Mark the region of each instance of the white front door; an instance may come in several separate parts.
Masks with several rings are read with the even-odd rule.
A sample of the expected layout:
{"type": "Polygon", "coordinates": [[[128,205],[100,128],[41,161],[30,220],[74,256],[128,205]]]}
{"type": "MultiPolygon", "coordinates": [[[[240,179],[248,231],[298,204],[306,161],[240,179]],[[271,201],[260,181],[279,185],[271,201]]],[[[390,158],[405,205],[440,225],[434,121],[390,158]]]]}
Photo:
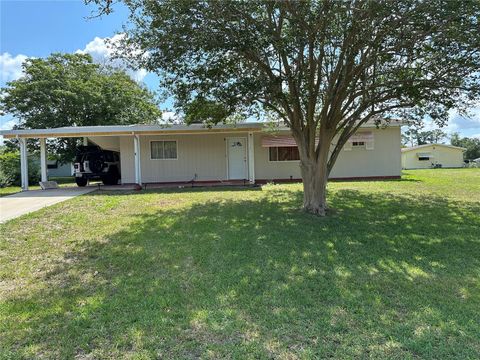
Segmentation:
{"type": "Polygon", "coordinates": [[[246,164],[247,159],[246,156],[246,138],[227,138],[227,148],[228,170],[228,179],[247,179],[246,172],[247,167],[246,164]]]}

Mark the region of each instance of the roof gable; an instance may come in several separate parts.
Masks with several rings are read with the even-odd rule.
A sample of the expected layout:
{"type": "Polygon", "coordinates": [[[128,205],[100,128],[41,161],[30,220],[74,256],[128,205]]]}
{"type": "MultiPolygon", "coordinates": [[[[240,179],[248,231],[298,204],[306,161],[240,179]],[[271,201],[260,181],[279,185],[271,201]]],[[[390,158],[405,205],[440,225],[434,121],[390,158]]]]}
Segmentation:
{"type": "Polygon", "coordinates": [[[453,145],[441,144],[433,143],[435,144],[429,144],[419,145],[411,147],[403,148],[402,147],[401,152],[407,152],[419,149],[424,149],[429,147],[433,147],[435,146],[449,148],[464,151],[466,151],[466,148],[454,146],[453,145]]]}

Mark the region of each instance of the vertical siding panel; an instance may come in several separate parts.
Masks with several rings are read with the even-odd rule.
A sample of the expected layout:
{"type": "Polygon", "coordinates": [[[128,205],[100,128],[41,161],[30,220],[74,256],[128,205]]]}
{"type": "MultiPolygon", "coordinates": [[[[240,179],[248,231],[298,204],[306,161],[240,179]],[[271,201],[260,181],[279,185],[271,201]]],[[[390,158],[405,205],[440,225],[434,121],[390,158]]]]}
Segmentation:
{"type": "MultiPolygon", "coordinates": [[[[401,176],[401,135],[399,127],[391,127],[384,129],[372,129],[374,137],[374,150],[358,149],[353,149],[347,152],[341,152],[331,173],[331,178],[352,177],[387,176],[401,176]]],[[[285,179],[293,178],[297,179],[301,177],[299,161],[281,162],[270,162],[268,156],[268,148],[261,146],[261,140],[262,134],[255,134],[255,170],[256,178],[262,180],[285,179]]]]}
{"type": "MultiPolygon", "coordinates": [[[[277,162],[273,162],[269,161],[269,148],[261,146],[261,140],[263,136],[268,136],[268,134],[254,133],[255,173],[256,179],[263,180],[286,179],[297,179],[301,177],[300,170],[299,161],[277,162]]],[[[286,132],[287,135],[290,132],[286,132]]]]}
{"type": "Polygon", "coordinates": [[[410,151],[404,152],[402,154],[402,166],[407,169],[422,169],[431,168],[432,163],[440,164],[444,167],[451,167],[456,168],[463,167],[463,150],[441,146],[431,145],[410,151]],[[419,161],[418,158],[417,153],[431,153],[434,157],[429,161],[419,161]]]}
{"type": "Polygon", "coordinates": [[[368,150],[364,148],[360,149],[353,149],[347,152],[341,152],[331,173],[331,178],[352,177],[387,176],[401,176],[401,133],[399,127],[388,127],[384,129],[373,129],[374,139],[374,150],[368,150]]]}
{"type": "MultiPolygon", "coordinates": [[[[227,134],[172,135],[140,136],[142,178],[143,182],[156,182],[191,181],[197,173],[196,181],[219,180],[226,180],[227,173],[226,166],[226,152],[225,137],[248,137],[246,133],[227,134]],[[151,140],[177,140],[177,160],[150,160],[150,144],[151,140]]],[[[331,177],[401,176],[401,139],[399,126],[383,129],[372,129],[374,136],[374,150],[357,149],[347,152],[342,151],[332,172],[331,177]]],[[[266,134],[254,133],[255,174],[257,179],[266,180],[278,179],[301,178],[299,161],[283,162],[270,162],[268,158],[268,148],[261,147],[261,138],[266,134]]],[[[122,182],[134,182],[133,137],[120,137],[122,176],[122,182]]]]}
{"type": "Polygon", "coordinates": [[[177,135],[141,136],[142,162],[142,178],[144,182],[186,182],[194,179],[195,173],[197,181],[219,180],[226,180],[226,154],[225,137],[229,136],[242,137],[247,137],[246,133],[238,133],[233,134],[210,134],[188,135],[177,135]],[[150,152],[150,141],[155,141],[168,140],[177,140],[177,160],[152,160],[150,152]]]}

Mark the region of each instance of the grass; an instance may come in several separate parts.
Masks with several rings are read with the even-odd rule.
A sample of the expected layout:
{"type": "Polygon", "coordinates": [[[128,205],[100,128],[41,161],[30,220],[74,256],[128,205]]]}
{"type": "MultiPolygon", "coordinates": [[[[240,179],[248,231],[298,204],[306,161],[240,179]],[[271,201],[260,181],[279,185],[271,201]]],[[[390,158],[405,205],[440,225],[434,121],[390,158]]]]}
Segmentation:
{"type": "Polygon", "coordinates": [[[336,182],[329,185],[329,202],[337,210],[328,218],[318,218],[299,211],[302,195],[300,185],[269,185],[259,189],[190,189],[121,193],[95,192],[7,222],[0,230],[0,358],[151,359],[226,358],[249,359],[374,358],[479,359],[480,350],[480,169],[407,171],[400,181],[354,182],[336,182]]]}
{"type": "MultiPolygon", "coordinates": [[[[58,183],[60,187],[67,186],[76,186],[74,177],[52,177],[48,180],[55,181],[58,183]]],[[[18,186],[8,186],[6,187],[0,187],[0,197],[6,196],[9,195],[20,192],[22,187],[18,186]]],[[[29,185],[29,190],[33,190],[40,189],[40,187],[37,183],[36,185],[29,185]]]]}

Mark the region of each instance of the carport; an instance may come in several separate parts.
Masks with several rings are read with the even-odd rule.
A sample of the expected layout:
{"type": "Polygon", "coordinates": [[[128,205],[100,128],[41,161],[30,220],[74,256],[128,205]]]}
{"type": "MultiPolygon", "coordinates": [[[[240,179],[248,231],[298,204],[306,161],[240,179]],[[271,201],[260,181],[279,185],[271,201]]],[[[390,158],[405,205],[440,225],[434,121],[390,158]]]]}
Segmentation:
{"type": "Polygon", "coordinates": [[[69,127],[46,129],[32,129],[10,130],[1,131],[0,134],[9,139],[15,138],[19,140],[21,171],[21,187],[23,191],[28,190],[28,160],[27,139],[39,139],[40,145],[40,159],[41,181],[47,181],[47,160],[46,139],[51,138],[64,138],[68,137],[83,138],[84,145],[86,145],[87,139],[91,137],[108,137],[129,136],[133,137],[135,150],[134,152],[135,182],[141,185],[140,158],[139,144],[140,138],[137,132],[144,130],[147,126],[136,125],[132,126],[103,126],[81,127],[69,127]]]}
{"type": "Polygon", "coordinates": [[[258,132],[262,130],[263,124],[245,123],[241,124],[224,124],[207,127],[202,124],[182,125],[173,124],[157,125],[129,125],[107,126],[69,127],[43,129],[24,129],[0,131],[0,135],[8,139],[16,138],[19,142],[21,165],[21,186],[24,191],[28,190],[28,172],[27,139],[40,139],[40,155],[41,181],[47,181],[47,161],[46,138],[84,138],[84,143],[88,140],[104,148],[104,144],[115,142],[124,144],[127,139],[130,145],[125,153],[121,150],[121,145],[117,150],[120,154],[122,166],[121,175],[123,184],[135,184],[142,185],[141,150],[142,139],[154,135],[189,135],[205,133],[214,134],[235,134],[242,133],[245,138],[249,137],[244,161],[247,165],[248,175],[245,179],[251,183],[255,183],[254,168],[254,154],[253,131],[258,132]],[[130,169],[128,180],[123,180],[124,171],[123,164],[130,169]]]}

